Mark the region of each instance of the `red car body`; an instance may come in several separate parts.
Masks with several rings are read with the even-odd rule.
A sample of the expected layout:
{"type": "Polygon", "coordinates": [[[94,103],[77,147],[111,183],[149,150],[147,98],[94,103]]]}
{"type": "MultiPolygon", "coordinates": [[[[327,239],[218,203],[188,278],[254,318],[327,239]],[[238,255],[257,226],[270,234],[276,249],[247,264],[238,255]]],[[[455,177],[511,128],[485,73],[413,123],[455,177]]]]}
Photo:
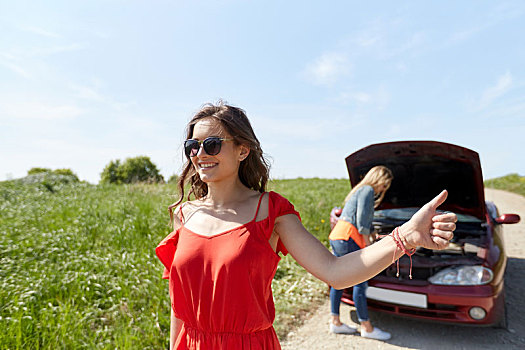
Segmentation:
{"type": "MultiPolygon", "coordinates": [[[[448,248],[443,251],[435,251],[419,248],[412,258],[412,279],[408,279],[409,259],[406,255],[399,260],[400,276],[396,276],[397,266],[393,264],[369,281],[367,293],[369,309],[413,318],[450,323],[478,325],[496,325],[505,326],[505,309],[504,276],[507,260],[505,253],[501,224],[519,222],[519,216],[512,214],[499,215],[493,202],[485,202],[482,173],[478,154],[471,150],[455,145],[431,141],[405,141],[370,145],[348,156],[346,162],[352,186],[356,185],[368,170],[375,165],[385,165],[393,171],[394,179],[381,204],[374,215],[374,228],[380,234],[387,234],[410,218],[411,214],[445,188],[449,191],[448,200],[438,209],[456,212],[459,218],[454,238],[448,248]],[[459,277],[463,272],[468,281],[479,279],[484,282],[476,285],[438,284],[443,281],[449,281],[455,273],[460,284],[466,282],[459,277]],[[472,271],[478,271],[478,275],[472,275],[472,271]],[[440,279],[432,276],[445,276],[440,279]]],[[[352,287],[344,290],[342,301],[352,305],[352,287]]],[[[330,215],[332,223],[337,220],[336,215],[341,212],[335,208],[330,215]]]]}

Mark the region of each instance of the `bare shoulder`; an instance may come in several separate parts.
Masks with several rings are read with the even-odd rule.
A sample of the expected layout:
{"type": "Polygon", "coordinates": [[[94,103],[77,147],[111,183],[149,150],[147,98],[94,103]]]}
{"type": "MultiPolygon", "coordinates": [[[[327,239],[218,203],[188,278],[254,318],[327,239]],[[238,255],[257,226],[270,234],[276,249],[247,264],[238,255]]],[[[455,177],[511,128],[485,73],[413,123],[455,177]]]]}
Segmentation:
{"type": "Polygon", "coordinates": [[[187,201],[183,203],[181,203],[178,207],[178,213],[182,213],[182,215],[187,216],[189,215],[203,206],[203,201],[199,199],[194,199],[196,200],[187,201]]]}
{"type": "Polygon", "coordinates": [[[190,201],[186,201],[176,206],[170,206],[170,210],[172,211],[173,228],[176,229],[181,226],[183,220],[191,215],[201,205],[199,200],[194,200],[190,201]]]}
{"type": "Polygon", "coordinates": [[[170,215],[171,225],[175,231],[177,229],[180,227],[181,223],[180,217],[181,205],[175,205],[173,204],[167,207],[170,215]]]}
{"type": "Polygon", "coordinates": [[[297,215],[296,215],[292,213],[289,213],[275,217],[275,224],[276,230],[279,230],[278,226],[279,227],[281,228],[281,231],[286,231],[286,229],[282,230],[283,227],[289,228],[293,227],[297,228],[298,227],[303,227],[303,226],[297,215]]]}

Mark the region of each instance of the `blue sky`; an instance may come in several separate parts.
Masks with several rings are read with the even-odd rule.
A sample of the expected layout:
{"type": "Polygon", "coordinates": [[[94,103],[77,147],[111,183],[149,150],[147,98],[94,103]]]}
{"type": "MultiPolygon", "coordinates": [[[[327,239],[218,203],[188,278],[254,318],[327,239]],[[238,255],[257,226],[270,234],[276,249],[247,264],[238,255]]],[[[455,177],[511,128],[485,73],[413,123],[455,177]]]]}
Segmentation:
{"type": "Polygon", "coordinates": [[[372,143],[403,140],[434,140],[458,144],[479,152],[485,179],[525,171],[525,2],[519,1],[362,2],[244,1],[0,1],[0,180],[21,177],[32,167],[71,168],[81,179],[96,183],[104,166],[111,160],[143,155],[149,156],[166,178],[179,171],[183,159],[181,149],[186,123],[203,103],[223,99],[246,110],[265,152],[271,157],[273,178],[315,177],[346,178],[345,156],[372,143]]]}

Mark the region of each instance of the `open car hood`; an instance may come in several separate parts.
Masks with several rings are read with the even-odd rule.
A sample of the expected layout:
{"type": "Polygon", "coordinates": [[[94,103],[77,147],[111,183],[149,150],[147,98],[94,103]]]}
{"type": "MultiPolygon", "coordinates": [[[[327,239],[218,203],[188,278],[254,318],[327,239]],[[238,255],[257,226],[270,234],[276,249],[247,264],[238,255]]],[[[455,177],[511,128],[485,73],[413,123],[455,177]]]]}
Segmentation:
{"type": "Polygon", "coordinates": [[[478,153],[463,147],[445,143],[432,141],[403,141],[374,144],[363,148],[350,155],[345,159],[352,186],[356,185],[373,166],[384,165],[393,171],[394,179],[381,204],[377,209],[383,209],[413,207],[420,207],[445,189],[449,192],[447,199],[440,209],[474,216],[485,221],[485,209],[484,190],[481,167],[478,153]]]}

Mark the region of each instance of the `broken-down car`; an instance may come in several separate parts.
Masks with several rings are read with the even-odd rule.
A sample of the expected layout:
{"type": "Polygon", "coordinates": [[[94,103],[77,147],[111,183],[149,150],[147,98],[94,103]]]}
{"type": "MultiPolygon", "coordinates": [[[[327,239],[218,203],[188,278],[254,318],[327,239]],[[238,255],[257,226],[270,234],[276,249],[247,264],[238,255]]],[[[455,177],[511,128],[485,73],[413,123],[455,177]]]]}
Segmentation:
{"type": "MultiPolygon", "coordinates": [[[[478,152],[456,145],[432,141],[403,141],[370,145],[348,156],[346,160],[351,185],[355,186],[372,166],[383,165],[393,170],[394,179],[381,204],[375,211],[373,225],[377,234],[385,235],[408,220],[423,205],[444,189],[449,191],[448,199],[438,210],[455,212],[458,220],[454,236],[447,248],[443,250],[418,249],[412,257],[412,279],[409,278],[409,256],[403,256],[399,261],[399,276],[397,276],[397,266],[393,264],[370,280],[367,295],[369,309],[412,318],[460,324],[506,326],[505,305],[505,286],[504,279],[507,260],[503,239],[502,224],[518,223],[520,219],[516,214],[500,214],[494,203],[485,201],[482,172],[478,152]]],[[[343,293],[342,301],[352,305],[352,288],[346,288],[343,293]]],[[[333,208],[330,222],[336,222],[341,209],[333,208]]]]}

